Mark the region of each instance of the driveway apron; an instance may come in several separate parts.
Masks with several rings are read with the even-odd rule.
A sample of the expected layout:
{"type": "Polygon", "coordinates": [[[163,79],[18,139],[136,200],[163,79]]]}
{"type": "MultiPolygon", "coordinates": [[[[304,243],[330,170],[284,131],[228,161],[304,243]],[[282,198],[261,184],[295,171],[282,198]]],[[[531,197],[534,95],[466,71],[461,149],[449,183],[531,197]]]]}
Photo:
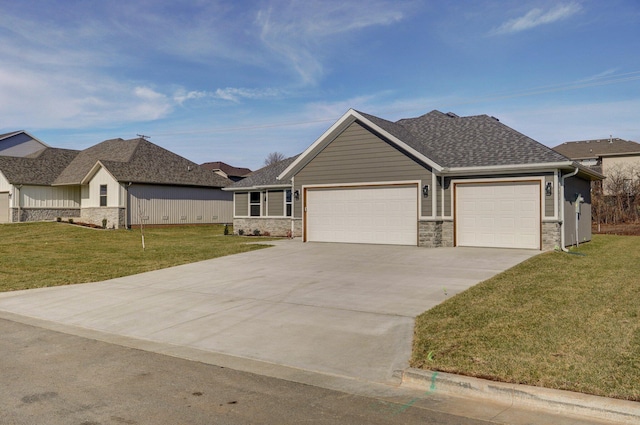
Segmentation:
{"type": "Polygon", "coordinates": [[[417,315],[475,284],[536,255],[540,251],[469,248],[445,248],[431,249],[397,246],[308,243],[288,240],[277,242],[270,248],[101,282],[4,293],[0,294],[0,311],[138,339],[188,347],[317,372],[379,382],[391,382],[393,371],[409,366],[414,319],[417,315]]]}

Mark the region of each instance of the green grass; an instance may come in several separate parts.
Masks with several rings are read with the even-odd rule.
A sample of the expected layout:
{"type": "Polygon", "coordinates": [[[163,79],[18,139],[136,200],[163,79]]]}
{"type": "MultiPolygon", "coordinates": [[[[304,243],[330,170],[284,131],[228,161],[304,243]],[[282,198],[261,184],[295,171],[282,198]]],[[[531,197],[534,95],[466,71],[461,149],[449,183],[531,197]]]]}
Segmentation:
{"type": "Polygon", "coordinates": [[[442,371],[500,381],[547,387],[636,401],[640,401],[640,237],[626,236],[596,235],[592,241],[573,251],[586,254],[582,256],[556,252],[544,253],[471,288],[419,316],[416,322],[412,361],[413,367],[442,371]]]}
{"type": "Polygon", "coordinates": [[[98,281],[254,250],[263,248],[268,245],[246,243],[271,240],[223,235],[224,225],[200,226],[185,226],[144,229],[146,250],[142,249],[140,230],[97,230],[61,223],[26,223],[0,225],[0,291],[6,291],[98,281]]]}

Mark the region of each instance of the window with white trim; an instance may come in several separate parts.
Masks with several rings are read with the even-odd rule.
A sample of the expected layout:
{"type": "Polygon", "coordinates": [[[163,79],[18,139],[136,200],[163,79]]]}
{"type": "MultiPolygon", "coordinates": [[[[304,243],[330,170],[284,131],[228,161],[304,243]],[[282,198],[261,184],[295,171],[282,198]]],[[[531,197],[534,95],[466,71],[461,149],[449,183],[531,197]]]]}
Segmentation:
{"type": "Polygon", "coordinates": [[[102,207],[106,207],[107,205],[107,185],[100,185],[100,201],[99,205],[102,207]]]}
{"type": "Polygon", "coordinates": [[[285,192],[285,216],[290,217],[292,216],[292,211],[293,207],[292,200],[292,191],[288,188],[285,192]]]}
{"type": "Polygon", "coordinates": [[[249,215],[252,216],[260,216],[261,214],[261,192],[250,192],[249,197],[250,195],[249,206],[249,215]]]}

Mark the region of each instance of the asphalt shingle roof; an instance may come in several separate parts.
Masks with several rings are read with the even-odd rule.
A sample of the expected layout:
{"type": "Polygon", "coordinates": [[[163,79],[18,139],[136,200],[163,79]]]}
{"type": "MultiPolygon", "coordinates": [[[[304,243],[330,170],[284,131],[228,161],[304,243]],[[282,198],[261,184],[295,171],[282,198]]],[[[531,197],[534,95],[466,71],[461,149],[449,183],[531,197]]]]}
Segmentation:
{"type": "Polygon", "coordinates": [[[374,123],[441,166],[450,168],[563,162],[569,160],[565,156],[501,123],[496,119],[487,115],[460,117],[451,113],[446,114],[435,110],[416,118],[402,119],[394,123],[377,117],[359,112],[374,123]]]}
{"type": "Polygon", "coordinates": [[[578,141],[566,142],[553,148],[556,151],[572,159],[580,159],[597,158],[601,156],[614,155],[636,154],[640,154],[640,143],[617,138],[601,139],[578,141]]]}
{"type": "Polygon", "coordinates": [[[241,180],[228,187],[233,189],[240,188],[248,188],[261,186],[280,185],[284,182],[277,180],[277,176],[283,172],[299,155],[296,155],[255,171],[242,180],[241,180]]]}
{"type": "Polygon", "coordinates": [[[51,148],[46,148],[28,157],[22,157],[0,156],[0,170],[11,184],[51,185],[62,171],[68,166],[79,153],[79,151],[74,150],[51,148]]]}
{"type": "Polygon", "coordinates": [[[252,172],[250,169],[241,167],[235,167],[220,161],[214,162],[209,162],[201,164],[202,167],[208,170],[221,170],[226,174],[231,177],[244,177],[252,172]]]}
{"type": "Polygon", "coordinates": [[[57,185],[74,185],[79,184],[99,160],[117,181],[124,182],[176,185],[222,187],[229,185],[231,181],[216,174],[205,170],[195,163],[156,145],[142,138],[128,140],[114,139],[105,141],[80,152],[76,157],[53,183],[57,185]]]}

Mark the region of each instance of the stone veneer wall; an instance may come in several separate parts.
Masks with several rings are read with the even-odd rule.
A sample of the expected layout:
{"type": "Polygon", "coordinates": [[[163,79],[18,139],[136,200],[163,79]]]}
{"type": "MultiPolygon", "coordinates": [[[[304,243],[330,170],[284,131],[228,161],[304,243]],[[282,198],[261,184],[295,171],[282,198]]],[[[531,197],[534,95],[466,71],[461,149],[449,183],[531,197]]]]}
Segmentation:
{"type": "MultiPolygon", "coordinates": [[[[291,229],[291,218],[266,218],[264,217],[260,218],[256,217],[254,218],[234,218],[233,224],[234,228],[234,233],[237,234],[239,230],[243,230],[245,235],[252,234],[257,229],[263,234],[268,231],[273,236],[286,237],[291,229]]],[[[293,219],[294,223],[294,230],[293,237],[298,237],[302,236],[302,219],[293,219]]]]}
{"type": "Polygon", "coordinates": [[[560,223],[556,222],[542,222],[542,251],[552,250],[561,246],[561,228],[560,223]]]}
{"type": "Polygon", "coordinates": [[[419,235],[418,246],[430,248],[443,247],[453,247],[453,221],[419,221],[419,235]]]}
{"type": "Polygon", "coordinates": [[[24,222],[47,221],[52,221],[59,217],[67,218],[70,217],[78,217],[80,210],[79,208],[56,209],[38,208],[11,208],[11,222],[24,222]]]}
{"type": "Polygon", "coordinates": [[[121,228],[125,227],[125,209],[116,207],[96,207],[92,208],[82,208],[81,210],[80,221],[97,225],[102,226],[102,221],[105,217],[107,220],[107,228],[121,228]]]}

